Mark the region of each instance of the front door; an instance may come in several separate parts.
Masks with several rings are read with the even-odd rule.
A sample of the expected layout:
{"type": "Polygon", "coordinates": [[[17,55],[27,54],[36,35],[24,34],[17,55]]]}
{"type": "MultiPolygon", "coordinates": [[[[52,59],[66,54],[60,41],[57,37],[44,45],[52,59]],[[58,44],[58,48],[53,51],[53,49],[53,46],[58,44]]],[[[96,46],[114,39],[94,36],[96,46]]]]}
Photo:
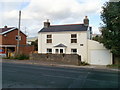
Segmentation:
{"type": "Polygon", "coordinates": [[[63,49],[60,49],[60,54],[64,53],[63,52],[63,49]]]}
{"type": "Polygon", "coordinates": [[[55,53],[58,54],[59,53],[59,49],[55,49],[55,53]]]}

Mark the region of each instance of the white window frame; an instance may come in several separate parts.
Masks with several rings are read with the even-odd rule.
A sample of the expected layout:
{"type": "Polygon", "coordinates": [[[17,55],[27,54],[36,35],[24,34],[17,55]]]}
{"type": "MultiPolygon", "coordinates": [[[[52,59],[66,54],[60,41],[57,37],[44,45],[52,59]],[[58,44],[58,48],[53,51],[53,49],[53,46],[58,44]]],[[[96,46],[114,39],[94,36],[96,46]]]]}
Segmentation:
{"type": "Polygon", "coordinates": [[[52,53],[52,48],[47,48],[47,53],[52,53]],[[51,52],[48,51],[51,50],[51,52]]]}
{"type": "Polygon", "coordinates": [[[51,44],[49,43],[47,41],[47,40],[51,40],[51,43],[52,43],[52,34],[48,34],[46,35],[46,43],[49,44],[51,44]],[[51,35],[50,39],[48,36],[47,38],[48,35],[51,35]]]}
{"type": "Polygon", "coordinates": [[[74,43],[72,43],[72,40],[76,40],[76,42],[77,44],[77,34],[71,34],[71,40],[71,44],[76,44],[74,43]],[[72,37],[72,35],[76,35],[76,37],[72,37]]]}
{"type": "Polygon", "coordinates": [[[77,54],[77,49],[76,48],[72,48],[71,50],[71,54],[77,54]],[[73,52],[73,50],[76,50],[76,52],[73,52]]]}

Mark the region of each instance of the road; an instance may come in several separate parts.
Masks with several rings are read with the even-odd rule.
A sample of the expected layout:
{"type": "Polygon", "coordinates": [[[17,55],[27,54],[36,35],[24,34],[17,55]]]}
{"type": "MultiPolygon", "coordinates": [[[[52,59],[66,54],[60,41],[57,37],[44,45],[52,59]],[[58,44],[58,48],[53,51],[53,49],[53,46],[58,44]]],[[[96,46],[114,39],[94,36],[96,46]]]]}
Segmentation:
{"type": "Polygon", "coordinates": [[[6,63],[2,63],[2,82],[3,88],[118,88],[118,83],[119,85],[118,78],[118,72],[109,71],[93,69],[89,68],[90,69],[80,68],[74,68],[60,67],[46,66],[34,65],[20,64],[6,63]]]}

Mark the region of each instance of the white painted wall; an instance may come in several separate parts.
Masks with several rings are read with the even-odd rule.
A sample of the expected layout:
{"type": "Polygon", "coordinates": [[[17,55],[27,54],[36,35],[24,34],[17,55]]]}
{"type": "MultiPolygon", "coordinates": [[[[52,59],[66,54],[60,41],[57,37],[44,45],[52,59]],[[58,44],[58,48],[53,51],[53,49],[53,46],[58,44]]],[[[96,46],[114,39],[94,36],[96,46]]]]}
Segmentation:
{"type": "MultiPolygon", "coordinates": [[[[53,47],[60,44],[65,44],[63,45],[67,46],[65,49],[64,53],[69,54],[71,54],[71,49],[77,49],[77,54],[80,55],[81,55],[81,60],[87,62],[91,64],[98,65],[103,65],[112,64],[112,55],[103,45],[98,42],[91,40],[87,39],[88,37],[88,32],[84,31],[80,32],[48,32],[50,33],[46,32],[39,33],[38,38],[38,53],[47,53],[47,48],[52,48],[53,54],[55,53],[55,49],[58,47],[53,47]],[[77,43],[71,43],[71,34],[77,34],[77,43]],[[52,34],[52,42],[51,44],[47,43],[46,42],[47,36],[48,34],[52,34]],[[80,44],[83,44],[83,46],[80,46],[80,44]]],[[[57,49],[61,49],[60,47],[57,49]]]]}
{"type": "Polygon", "coordinates": [[[88,52],[88,63],[95,65],[105,65],[112,64],[112,53],[108,52],[110,51],[106,49],[103,45],[104,44],[100,44],[99,42],[91,40],[88,40],[88,49],[89,47],[88,52]]]}
{"type": "Polygon", "coordinates": [[[52,48],[53,53],[55,53],[55,51],[56,47],[53,47],[61,43],[67,46],[66,51],[65,50],[66,54],[71,54],[71,49],[75,49],[73,48],[77,49],[78,53],[77,51],[77,54],[81,55],[82,59],[82,61],[87,61],[87,32],[85,31],[81,31],[83,32],[53,32],[47,33],[45,32],[39,33],[38,38],[38,53],[46,53],[46,49],[48,48],[52,48]],[[46,43],[46,41],[47,37],[46,39],[47,34],[52,34],[52,42],[53,40],[52,44],[50,44],[46,43]],[[77,34],[77,43],[71,43],[71,34],[77,34]],[[83,46],[80,46],[80,44],[83,44],[83,46]]]}

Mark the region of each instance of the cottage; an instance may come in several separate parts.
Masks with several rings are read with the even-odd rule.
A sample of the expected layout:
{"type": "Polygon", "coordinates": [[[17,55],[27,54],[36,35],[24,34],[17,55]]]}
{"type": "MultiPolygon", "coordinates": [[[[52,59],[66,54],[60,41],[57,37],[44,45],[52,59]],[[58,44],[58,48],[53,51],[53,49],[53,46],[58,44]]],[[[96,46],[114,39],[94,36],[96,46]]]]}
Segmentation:
{"type": "Polygon", "coordinates": [[[50,25],[50,23],[47,19],[47,22],[44,22],[44,26],[38,33],[38,53],[44,53],[61,54],[77,54],[81,56],[81,60],[88,63],[96,65],[103,65],[112,64],[112,55],[103,45],[98,42],[91,40],[92,34],[92,27],[89,26],[89,20],[86,15],[84,21],[83,19],[83,24],[77,24],[59,25],[50,25]]]}

